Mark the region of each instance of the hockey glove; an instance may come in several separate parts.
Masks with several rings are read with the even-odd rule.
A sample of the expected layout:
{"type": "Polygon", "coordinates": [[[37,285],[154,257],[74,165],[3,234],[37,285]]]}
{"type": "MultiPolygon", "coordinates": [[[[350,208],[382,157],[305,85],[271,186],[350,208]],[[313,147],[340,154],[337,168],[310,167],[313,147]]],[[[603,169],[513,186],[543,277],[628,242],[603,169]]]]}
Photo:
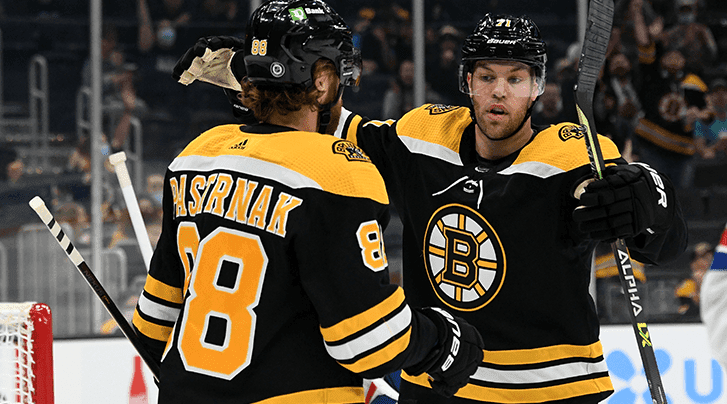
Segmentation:
{"type": "Polygon", "coordinates": [[[573,213],[573,218],[580,230],[594,240],[612,242],[619,238],[629,238],[644,232],[654,233],[669,225],[674,213],[674,203],[666,194],[672,192],[670,184],[664,182],[664,178],[648,165],[641,163],[608,166],[604,172],[604,178],[588,183],[580,197],[581,206],[577,207],[573,213]],[[665,185],[669,185],[668,190],[665,185]]]}
{"type": "Polygon", "coordinates": [[[427,316],[438,327],[438,344],[427,357],[419,364],[403,369],[410,375],[418,375],[425,372],[430,376],[432,389],[439,394],[446,397],[451,397],[461,388],[468,384],[470,376],[475,373],[483,358],[484,342],[477,329],[459,317],[455,317],[442,309],[433,307],[421,309],[421,313],[427,316]]]}
{"type": "Polygon", "coordinates": [[[175,80],[187,86],[196,80],[204,81],[225,88],[241,91],[240,81],[246,74],[242,57],[242,53],[236,56],[236,51],[244,49],[244,40],[230,36],[212,36],[200,38],[195,45],[187,50],[174,66],[172,75],[175,80]]]}

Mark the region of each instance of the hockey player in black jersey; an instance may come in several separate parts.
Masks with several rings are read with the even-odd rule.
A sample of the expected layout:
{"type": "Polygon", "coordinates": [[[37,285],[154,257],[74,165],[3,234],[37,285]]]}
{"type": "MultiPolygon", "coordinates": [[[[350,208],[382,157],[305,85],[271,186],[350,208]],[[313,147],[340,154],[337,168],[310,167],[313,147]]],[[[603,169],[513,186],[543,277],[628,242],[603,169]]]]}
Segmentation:
{"type": "Polygon", "coordinates": [[[191,142],[171,163],[165,175],[163,230],[152,260],[149,274],[132,322],[149,352],[160,362],[159,403],[364,403],[362,377],[376,378],[399,369],[429,378],[443,396],[450,396],[463,386],[482,360],[483,340],[475,328],[440,308],[411,308],[400,287],[390,284],[382,232],[388,221],[388,199],[383,180],[367,155],[351,142],[319,133],[328,107],[339,99],[344,87],[358,85],[360,60],[353,46],[351,32],[339,16],[320,0],[266,2],[254,13],[249,24],[244,59],[247,76],[240,89],[250,109],[261,122],[248,125],[222,125],[205,132],[191,142]]]}
{"type": "Polygon", "coordinates": [[[575,123],[563,123],[543,128],[531,126],[530,113],[546,82],[546,46],[535,23],[526,17],[487,14],[463,43],[460,88],[471,97],[472,106],[423,105],[396,121],[372,121],[343,110],[335,134],[360,146],[382,174],[391,198],[403,222],[403,284],[411,305],[419,307],[438,306],[453,310],[479,329],[485,341],[484,359],[470,381],[449,400],[433,394],[428,379],[403,371],[399,401],[413,400],[419,403],[531,403],[592,404],[606,399],[613,391],[599,338],[599,323],[589,289],[591,256],[597,242],[624,238],[633,258],[643,263],[660,264],[674,260],[687,246],[686,226],[670,179],[642,163],[627,163],[611,139],[599,136],[607,167],[603,180],[589,182],[592,175],[583,135],[575,123]]]}

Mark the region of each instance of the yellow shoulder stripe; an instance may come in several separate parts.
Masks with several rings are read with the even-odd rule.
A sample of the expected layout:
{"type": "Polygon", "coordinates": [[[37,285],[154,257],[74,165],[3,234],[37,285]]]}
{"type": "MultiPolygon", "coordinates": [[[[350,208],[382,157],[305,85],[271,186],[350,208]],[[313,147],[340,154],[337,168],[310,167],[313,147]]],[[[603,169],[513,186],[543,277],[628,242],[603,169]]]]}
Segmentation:
{"type": "Polygon", "coordinates": [[[405,114],[397,123],[397,134],[401,137],[410,137],[419,140],[440,145],[458,153],[461,140],[461,135],[466,127],[472,123],[469,109],[464,107],[454,107],[431,104],[426,104],[405,114]]]}
{"type": "Polygon", "coordinates": [[[370,326],[383,317],[391,313],[404,304],[405,298],[403,290],[400,287],[387,298],[378,304],[355,316],[344,320],[330,327],[325,328],[321,326],[321,333],[326,341],[333,342],[343,339],[370,326]]]}
{"type": "MultiPolygon", "coordinates": [[[[567,171],[590,163],[584,136],[576,131],[577,125],[570,123],[564,123],[557,125],[553,125],[539,133],[532,142],[523,149],[513,165],[533,161],[543,163],[567,171]]],[[[604,160],[614,159],[620,157],[618,149],[612,140],[602,135],[597,135],[600,145],[604,160]]]]}
{"type": "Polygon", "coordinates": [[[176,287],[170,286],[162,282],[157,280],[150,275],[148,275],[144,289],[151,295],[169,302],[180,304],[183,302],[182,290],[176,287]]]}
{"type": "MultiPolygon", "coordinates": [[[[254,134],[241,132],[238,125],[222,125],[214,128],[204,133],[189,144],[179,157],[196,156],[211,158],[221,156],[242,158],[255,159],[249,165],[258,167],[265,166],[262,170],[268,172],[276,166],[295,172],[297,176],[306,178],[306,185],[312,181],[328,192],[345,196],[369,198],[383,204],[388,204],[388,197],[383,180],[368,156],[350,140],[342,140],[333,136],[301,131],[281,132],[270,134],[254,134]]],[[[246,165],[235,167],[244,173],[246,165]]]]}

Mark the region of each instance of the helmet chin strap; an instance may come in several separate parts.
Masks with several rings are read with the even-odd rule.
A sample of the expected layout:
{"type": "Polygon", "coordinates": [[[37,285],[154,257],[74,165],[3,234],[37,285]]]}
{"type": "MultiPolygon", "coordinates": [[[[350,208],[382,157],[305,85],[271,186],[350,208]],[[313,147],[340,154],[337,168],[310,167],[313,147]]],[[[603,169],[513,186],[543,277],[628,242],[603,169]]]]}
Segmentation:
{"type": "Polygon", "coordinates": [[[334,105],[338,102],[342,95],[344,86],[339,84],[336,96],[334,98],[331,102],[321,105],[318,115],[318,128],[317,132],[322,134],[326,134],[326,129],[330,123],[331,115],[331,110],[334,105]]]}

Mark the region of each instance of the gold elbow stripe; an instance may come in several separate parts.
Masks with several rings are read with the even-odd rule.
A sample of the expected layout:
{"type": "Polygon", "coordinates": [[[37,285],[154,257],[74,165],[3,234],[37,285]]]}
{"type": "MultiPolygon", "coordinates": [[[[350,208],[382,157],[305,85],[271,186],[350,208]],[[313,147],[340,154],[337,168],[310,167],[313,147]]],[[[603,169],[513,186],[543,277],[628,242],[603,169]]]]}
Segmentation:
{"type": "Polygon", "coordinates": [[[162,282],[157,280],[148,274],[144,290],[148,293],[156,297],[172,303],[181,304],[183,301],[182,289],[170,286],[162,282]]]}
{"type": "Polygon", "coordinates": [[[346,338],[370,326],[389,314],[393,312],[404,304],[405,298],[402,288],[397,288],[395,292],[382,302],[371,308],[355,316],[342,321],[328,328],[321,327],[321,333],[324,339],[328,342],[335,342],[346,338]]]}
{"type": "Polygon", "coordinates": [[[138,312],[138,308],[134,314],[132,322],[135,327],[143,334],[148,337],[160,341],[165,342],[167,341],[172,330],[172,327],[164,326],[152,323],[148,321],[143,319],[138,312]]]}

